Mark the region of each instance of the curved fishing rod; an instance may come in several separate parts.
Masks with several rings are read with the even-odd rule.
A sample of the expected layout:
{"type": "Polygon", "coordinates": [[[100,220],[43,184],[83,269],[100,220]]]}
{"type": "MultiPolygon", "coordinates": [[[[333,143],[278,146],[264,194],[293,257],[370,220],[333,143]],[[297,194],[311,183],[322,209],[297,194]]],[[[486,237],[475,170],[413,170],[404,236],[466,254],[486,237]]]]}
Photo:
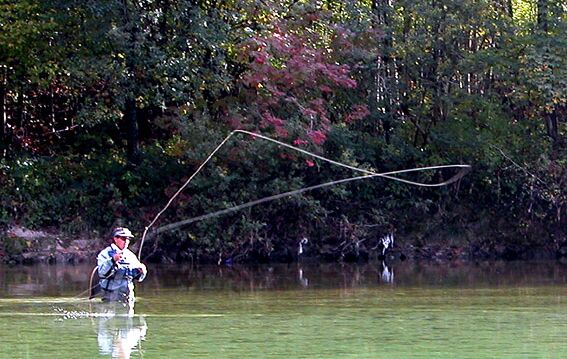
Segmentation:
{"type": "Polygon", "coordinates": [[[243,130],[234,130],[212,151],[206,159],[180,188],[175,193],[170,199],[166,205],[155,217],[145,229],[140,244],[138,255],[141,259],[141,254],[145,240],[149,230],[158,219],[167,209],[173,201],[188,185],[192,180],[231,137],[235,134],[240,133],[259,138],[275,143],[279,145],[335,165],[363,173],[365,175],[325,183],[267,197],[204,215],[160,227],[155,231],[154,235],[183,226],[187,224],[213,217],[253,206],[258,204],[304,192],[337,184],[370,178],[381,177],[413,185],[425,187],[434,187],[445,186],[458,180],[468,173],[471,169],[471,165],[447,165],[426,167],[379,173],[341,163],[288,144],[257,133],[243,130]],[[444,168],[461,168],[459,172],[448,180],[440,183],[429,184],[407,180],[391,176],[397,174],[420,171],[438,169],[444,168]]]}

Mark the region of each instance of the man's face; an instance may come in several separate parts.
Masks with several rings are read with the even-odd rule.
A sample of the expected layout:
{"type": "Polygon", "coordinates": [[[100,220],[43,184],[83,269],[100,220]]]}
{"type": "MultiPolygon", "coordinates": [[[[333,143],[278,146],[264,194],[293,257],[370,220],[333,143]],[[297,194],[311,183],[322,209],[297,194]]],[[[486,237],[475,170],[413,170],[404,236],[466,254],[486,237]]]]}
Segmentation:
{"type": "Polygon", "coordinates": [[[116,245],[119,249],[123,250],[128,247],[129,243],[129,238],[127,237],[121,237],[117,236],[113,238],[116,245]]]}

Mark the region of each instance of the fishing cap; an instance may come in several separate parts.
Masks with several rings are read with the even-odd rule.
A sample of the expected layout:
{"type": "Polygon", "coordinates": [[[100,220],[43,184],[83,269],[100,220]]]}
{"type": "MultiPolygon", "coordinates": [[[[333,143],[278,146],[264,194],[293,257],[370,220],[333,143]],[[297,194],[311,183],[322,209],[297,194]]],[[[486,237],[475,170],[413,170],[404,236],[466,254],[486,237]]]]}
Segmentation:
{"type": "Polygon", "coordinates": [[[125,237],[132,238],[134,237],[130,230],[128,228],[122,227],[118,227],[113,230],[112,235],[113,239],[115,237],[125,237]]]}

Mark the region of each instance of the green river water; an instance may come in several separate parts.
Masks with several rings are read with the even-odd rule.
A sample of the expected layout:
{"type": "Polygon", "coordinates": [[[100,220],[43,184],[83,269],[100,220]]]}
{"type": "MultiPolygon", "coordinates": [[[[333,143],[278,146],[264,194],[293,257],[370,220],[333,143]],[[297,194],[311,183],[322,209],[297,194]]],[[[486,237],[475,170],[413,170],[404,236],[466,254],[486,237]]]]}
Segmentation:
{"type": "Polygon", "coordinates": [[[152,266],[145,282],[137,285],[138,300],[133,317],[123,309],[83,298],[92,266],[85,265],[0,267],[0,358],[383,358],[567,358],[567,265],[556,262],[472,263],[429,264],[402,262],[386,266],[381,263],[360,265],[324,264],[298,264],[248,267],[206,267],[152,266]]]}

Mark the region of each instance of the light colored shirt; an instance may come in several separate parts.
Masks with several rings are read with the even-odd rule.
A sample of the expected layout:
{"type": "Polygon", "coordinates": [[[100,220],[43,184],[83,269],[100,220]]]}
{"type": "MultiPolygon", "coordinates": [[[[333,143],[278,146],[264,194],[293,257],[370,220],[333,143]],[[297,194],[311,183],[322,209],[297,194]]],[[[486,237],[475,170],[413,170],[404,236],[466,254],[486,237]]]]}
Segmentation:
{"type": "MultiPolygon", "coordinates": [[[[119,292],[122,296],[133,297],[133,280],[136,279],[140,282],[144,280],[146,271],[145,265],[139,261],[135,254],[128,249],[120,250],[114,243],[101,251],[97,256],[98,272],[100,279],[100,285],[103,290],[109,293],[113,292],[117,292],[113,299],[120,300],[117,296],[119,292]],[[112,257],[117,253],[122,253],[122,258],[116,263],[112,257]]],[[[110,299],[108,296],[106,299],[110,299]]]]}

